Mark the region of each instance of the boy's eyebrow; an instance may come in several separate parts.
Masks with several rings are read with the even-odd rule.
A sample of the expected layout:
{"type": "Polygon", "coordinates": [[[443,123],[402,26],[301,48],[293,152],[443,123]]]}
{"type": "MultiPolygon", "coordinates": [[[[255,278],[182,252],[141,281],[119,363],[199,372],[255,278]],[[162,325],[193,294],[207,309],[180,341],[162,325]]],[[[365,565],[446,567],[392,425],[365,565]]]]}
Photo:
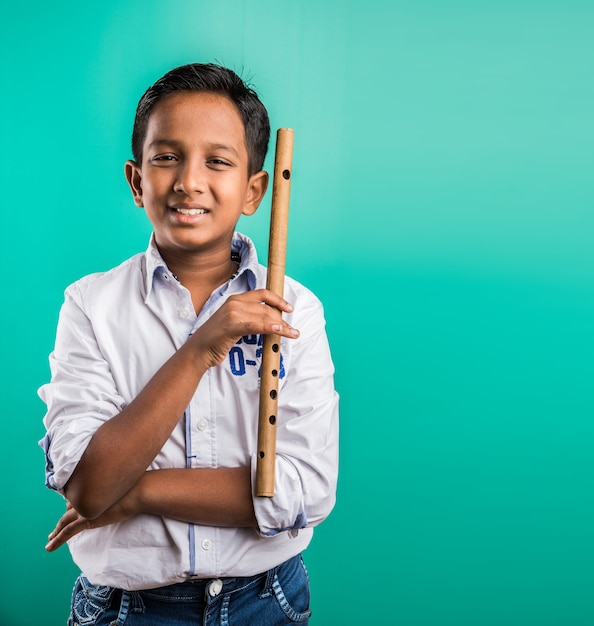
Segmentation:
{"type": "Polygon", "coordinates": [[[217,143],[213,143],[208,145],[208,147],[212,150],[223,150],[228,151],[233,153],[237,156],[239,156],[239,154],[237,150],[231,145],[217,143]]]}
{"type": "MultiPolygon", "coordinates": [[[[155,139],[150,143],[148,147],[151,148],[157,147],[166,146],[178,147],[182,145],[182,142],[177,140],[171,139],[155,139]]],[[[206,145],[207,149],[212,150],[223,150],[228,151],[239,157],[238,151],[231,145],[219,143],[210,143],[206,145]]]]}

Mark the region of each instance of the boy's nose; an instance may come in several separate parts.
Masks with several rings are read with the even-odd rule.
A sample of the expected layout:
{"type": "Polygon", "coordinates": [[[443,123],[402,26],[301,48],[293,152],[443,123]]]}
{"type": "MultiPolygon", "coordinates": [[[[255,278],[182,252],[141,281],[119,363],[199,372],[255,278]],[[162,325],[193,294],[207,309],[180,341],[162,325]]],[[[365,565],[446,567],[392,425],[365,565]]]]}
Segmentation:
{"type": "Polygon", "coordinates": [[[187,164],[185,166],[179,169],[174,185],[174,191],[187,194],[203,192],[205,187],[205,177],[201,167],[197,165],[187,164]]]}

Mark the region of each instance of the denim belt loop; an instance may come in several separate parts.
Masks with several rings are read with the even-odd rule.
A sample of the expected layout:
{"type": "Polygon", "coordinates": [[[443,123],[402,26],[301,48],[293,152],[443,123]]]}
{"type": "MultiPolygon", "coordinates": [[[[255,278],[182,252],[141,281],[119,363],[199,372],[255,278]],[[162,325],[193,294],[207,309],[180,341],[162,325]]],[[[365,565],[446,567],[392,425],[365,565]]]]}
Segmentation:
{"type": "Polygon", "coordinates": [[[272,596],[273,591],[273,584],[276,578],[279,566],[277,566],[267,571],[266,578],[264,587],[262,591],[259,595],[260,598],[264,598],[272,596]]]}
{"type": "Polygon", "coordinates": [[[122,589],[120,606],[116,624],[124,624],[129,613],[143,613],[145,608],[141,597],[139,593],[134,591],[129,592],[122,589]]]}

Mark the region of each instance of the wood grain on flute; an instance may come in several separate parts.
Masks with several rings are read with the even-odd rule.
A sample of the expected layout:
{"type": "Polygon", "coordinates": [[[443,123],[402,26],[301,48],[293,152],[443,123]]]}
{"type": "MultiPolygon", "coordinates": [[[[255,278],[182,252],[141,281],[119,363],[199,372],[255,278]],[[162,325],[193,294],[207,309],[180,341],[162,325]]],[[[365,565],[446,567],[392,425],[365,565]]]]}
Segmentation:
{"type": "MultiPolygon", "coordinates": [[[[280,345],[280,335],[264,335],[263,341],[258,432],[258,445],[255,496],[274,497],[274,489],[276,449],[276,433],[280,363],[281,354],[280,345]]],[[[291,176],[292,172],[293,130],[288,128],[282,128],[277,131],[275,161],[273,179],[272,202],[266,288],[283,297],[284,285],[291,176]]]]}

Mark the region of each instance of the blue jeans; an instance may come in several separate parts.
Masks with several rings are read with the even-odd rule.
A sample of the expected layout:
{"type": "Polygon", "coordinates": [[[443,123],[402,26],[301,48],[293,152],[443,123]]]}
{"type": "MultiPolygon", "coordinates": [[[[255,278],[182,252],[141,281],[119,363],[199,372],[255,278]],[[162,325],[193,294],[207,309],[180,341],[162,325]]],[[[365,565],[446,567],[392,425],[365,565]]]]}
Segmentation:
{"type": "Polygon", "coordinates": [[[195,580],[154,589],[129,592],[110,587],[92,585],[82,574],[77,580],[73,591],[71,612],[67,626],[279,626],[297,623],[307,624],[311,612],[309,608],[310,597],[308,576],[300,554],[265,573],[250,577],[195,580]]]}

